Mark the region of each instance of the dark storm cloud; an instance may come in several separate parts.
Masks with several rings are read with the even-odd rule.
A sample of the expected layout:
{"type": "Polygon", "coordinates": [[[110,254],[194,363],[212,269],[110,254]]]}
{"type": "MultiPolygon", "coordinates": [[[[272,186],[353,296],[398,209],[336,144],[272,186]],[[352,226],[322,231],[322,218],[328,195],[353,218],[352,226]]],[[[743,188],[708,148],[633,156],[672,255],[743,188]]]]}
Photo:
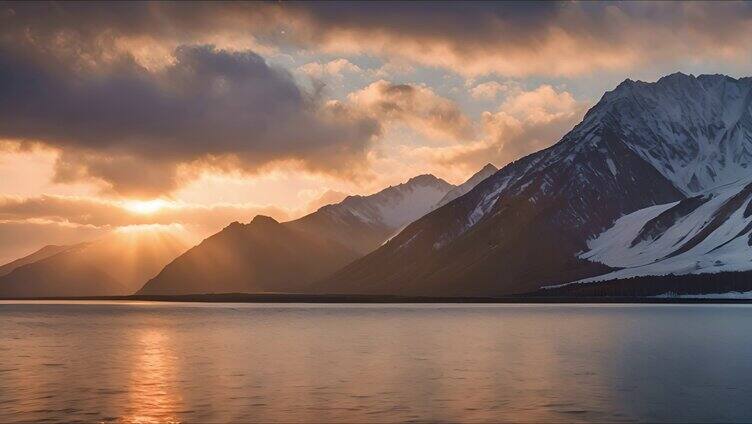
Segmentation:
{"type": "Polygon", "coordinates": [[[499,31],[512,38],[509,42],[519,42],[556,19],[565,4],[554,2],[499,2],[471,1],[449,2],[391,2],[387,3],[371,2],[317,2],[313,3],[301,2],[282,3],[284,7],[305,14],[309,20],[323,27],[336,28],[351,28],[363,31],[382,30],[406,34],[422,38],[449,38],[475,42],[487,42],[493,34],[500,35],[499,31]]]}
{"type": "Polygon", "coordinates": [[[752,35],[752,4],[746,2],[275,2],[261,3],[151,2],[120,4],[116,3],[43,3],[30,6],[10,3],[0,15],[5,31],[25,39],[53,40],[59,46],[71,40],[86,44],[94,61],[111,39],[119,37],[149,37],[152,41],[195,42],[221,33],[237,40],[253,38],[270,44],[302,46],[317,51],[377,54],[386,57],[398,57],[425,65],[445,67],[467,75],[493,73],[517,76],[532,75],[581,75],[604,69],[626,69],[639,65],[705,60],[736,61],[749,58],[748,38],[752,35]]]}
{"type": "Polygon", "coordinates": [[[509,3],[505,2],[373,3],[317,3],[282,3],[288,15],[297,17],[290,26],[296,31],[288,31],[291,39],[332,50],[368,52],[405,58],[425,65],[446,67],[467,75],[493,73],[517,76],[536,75],[575,76],[600,70],[629,69],[635,66],[715,59],[727,61],[750,60],[750,52],[747,40],[752,33],[752,3],[738,2],[539,2],[509,3]]]}
{"type": "Polygon", "coordinates": [[[126,58],[103,69],[75,70],[56,60],[7,50],[0,51],[0,138],[37,141],[77,153],[63,157],[60,170],[63,179],[86,174],[104,179],[113,185],[115,190],[128,192],[169,190],[175,186],[173,167],[180,163],[187,163],[232,155],[236,165],[250,169],[277,160],[294,159],[302,161],[312,168],[337,171],[339,160],[356,158],[365,152],[372,138],[379,130],[378,122],[354,116],[341,107],[331,108],[297,86],[289,72],[268,65],[262,57],[252,52],[226,52],[207,46],[183,46],[175,50],[173,64],[157,72],[148,71],[126,58]],[[151,171],[155,177],[152,185],[143,180],[134,185],[134,176],[148,176],[151,171]],[[139,170],[137,162],[143,159],[145,169],[139,170]]]}
{"type": "Polygon", "coordinates": [[[6,35],[23,31],[29,31],[28,37],[53,37],[64,31],[78,33],[91,39],[106,33],[113,35],[153,35],[159,37],[177,37],[193,34],[218,32],[223,26],[236,25],[261,24],[268,21],[268,15],[275,10],[259,3],[225,2],[137,2],[103,1],[96,2],[84,1],[41,1],[39,2],[1,2],[0,7],[0,17],[3,21],[6,35]]]}

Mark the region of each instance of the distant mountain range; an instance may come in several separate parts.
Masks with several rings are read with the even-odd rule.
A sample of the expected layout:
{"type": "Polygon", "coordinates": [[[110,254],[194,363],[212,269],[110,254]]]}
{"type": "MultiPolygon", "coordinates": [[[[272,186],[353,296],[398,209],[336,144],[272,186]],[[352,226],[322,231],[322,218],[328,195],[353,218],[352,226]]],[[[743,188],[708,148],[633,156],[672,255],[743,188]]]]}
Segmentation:
{"type": "Polygon", "coordinates": [[[138,294],[175,294],[241,292],[309,292],[311,283],[326,276],[376,248],[401,228],[428,212],[456,186],[430,175],[420,175],[400,185],[387,188],[371,196],[349,196],[340,203],[324,206],[315,212],[293,221],[280,223],[268,217],[257,216],[248,224],[234,223],[207,239],[168,265],[140,290],[138,294]]]}
{"type": "MultiPolygon", "coordinates": [[[[752,290],[752,79],[713,75],[692,76],[676,73],[652,83],[627,80],[607,93],[559,143],[497,169],[490,164],[458,187],[426,174],[370,196],[352,196],[294,221],[282,223],[260,215],[247,224],[233,223],[172,261],[142,287],[139,294],[268,293],[423,296],[590,295],[644,295],[752,290]]],[[[52,247],[0,268],[0,291],[10,277],[56,258],[74,254],[79,248],[52,247]]]]}
{"type": "Polygon", "coordinates": [[[186,250],[187,246],[171,233],[147,231],[149,232],[115,232],[106,236],[100,240],[69,246],[47,246],[32,254],[3,266],[0,276],[0,297],[11,298],[82,296],[125,295],[132,294],[142,286],[143,282],[157,274],[164,265],[186,250]]]}
{"type": "Polygon", "coordinates": [[[7,275],[17,268],[32,263],[36,262],[57,254],[66,250],[72,249],[77,246],[71,246],[47,245],[36,251],[31,254],[13,261],[2,266],[0,266],[0,277],[7,275]]]}

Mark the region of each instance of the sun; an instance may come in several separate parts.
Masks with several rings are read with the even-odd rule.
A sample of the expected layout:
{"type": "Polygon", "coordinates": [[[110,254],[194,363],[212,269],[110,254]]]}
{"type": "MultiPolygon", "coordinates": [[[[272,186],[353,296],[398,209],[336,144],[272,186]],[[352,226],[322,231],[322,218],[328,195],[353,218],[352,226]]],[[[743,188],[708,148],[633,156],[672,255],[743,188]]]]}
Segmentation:
{"type": "Polygon", "coordinates": [[[142,201],[138,200],[128,201],[124,202],[124,208],[132,212],[145,215],[154,213],[162,209],[167,206],[167,202],[161,199],[152,199],[154,200],[142,201]]]}

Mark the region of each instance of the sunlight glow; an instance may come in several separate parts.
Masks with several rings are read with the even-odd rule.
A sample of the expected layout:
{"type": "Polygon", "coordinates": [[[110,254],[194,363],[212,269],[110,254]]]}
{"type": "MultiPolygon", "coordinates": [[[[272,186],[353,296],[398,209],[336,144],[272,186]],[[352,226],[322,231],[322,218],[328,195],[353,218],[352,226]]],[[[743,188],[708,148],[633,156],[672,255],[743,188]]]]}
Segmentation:
{"type": "Polygon", "coordinates": [[[167,233],[165,232],[173,233],[186,232],[185,228],[180,223],[173,223],[171,224],[138,224],[121,226],[116,228],[115,232],[122,234],[156,233],[167,233]]]}
{"type": "Polygon", "coordinates": [[[124,202],[124,208],[134,213],[143,214],[151,214],[157,212],[169,204],[161,199],[152,199],[154,200],[142,201],[136,201],[138,200],[124,202]]]}

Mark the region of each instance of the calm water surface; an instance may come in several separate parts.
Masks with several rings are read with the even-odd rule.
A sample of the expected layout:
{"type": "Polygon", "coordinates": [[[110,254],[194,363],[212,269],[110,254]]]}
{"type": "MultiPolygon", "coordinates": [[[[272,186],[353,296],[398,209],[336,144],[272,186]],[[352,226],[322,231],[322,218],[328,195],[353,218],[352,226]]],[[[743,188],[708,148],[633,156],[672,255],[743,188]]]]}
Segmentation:
{"type": "Polygon", "coordinates": [[[752,306],[738,305],[315,305],[129,303],[88,302],[38,303],[0,302],[0,422],[27,421],[186,421],[190,422],[299,421],[389,422],[396,421],[539,421],[584,422],[623,421],[752,421],[752,306]]]}

